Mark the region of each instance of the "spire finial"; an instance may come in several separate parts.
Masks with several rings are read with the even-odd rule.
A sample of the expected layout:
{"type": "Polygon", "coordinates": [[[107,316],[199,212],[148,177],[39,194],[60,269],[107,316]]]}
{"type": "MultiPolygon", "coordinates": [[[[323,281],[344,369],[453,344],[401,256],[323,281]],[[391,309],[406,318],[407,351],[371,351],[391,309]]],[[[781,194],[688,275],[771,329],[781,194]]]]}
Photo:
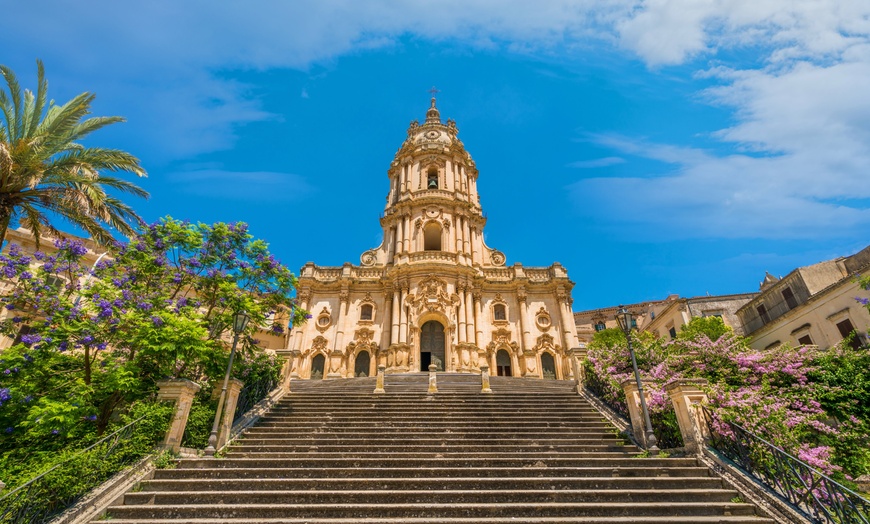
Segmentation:
{"type": "Polygon", "coordinates": [[[426,123],[441,123],[440,118],[440,114],[436,106],[436,100],[435,95],[440,91],[433,86],[429,91],[432,95],[430,108],[427,113],[426,123]]]}

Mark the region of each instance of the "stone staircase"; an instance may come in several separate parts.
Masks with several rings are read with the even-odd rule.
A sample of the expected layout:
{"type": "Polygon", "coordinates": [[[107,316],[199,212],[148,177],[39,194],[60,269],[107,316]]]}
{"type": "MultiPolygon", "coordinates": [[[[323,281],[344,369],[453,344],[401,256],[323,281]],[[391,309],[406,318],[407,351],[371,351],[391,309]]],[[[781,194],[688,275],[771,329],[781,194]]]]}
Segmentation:
{"type": "Polygon", "coordinates": [[[124,496],[123,505],[110,507],[107,517],[114,524],[223,522],[228,523],[342,524],[359,523],[410,524],[583,523],[771,523],[720,481],[693,458],[644,458],[635,446],[626,444],[600,414],[573,391],[569,382],[492,376],[493,394],[481,395],[479,375],[438,374],[438,394],[427,395],[427,374],[387,375],[385,395],[373,395],[374,378],[292,382],[293,391],[231,447],[225,458],[181,460],[176,468],[157,470],[154,477],[124,496]]]}

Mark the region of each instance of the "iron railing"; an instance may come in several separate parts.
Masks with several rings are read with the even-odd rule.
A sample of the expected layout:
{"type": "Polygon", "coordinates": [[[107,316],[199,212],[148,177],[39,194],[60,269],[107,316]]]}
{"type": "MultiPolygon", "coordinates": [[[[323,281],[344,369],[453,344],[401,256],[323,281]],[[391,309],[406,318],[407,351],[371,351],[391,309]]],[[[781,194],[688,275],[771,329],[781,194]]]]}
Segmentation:
{"type": "Polygon", "coordinates": [[[124,467],[137,461],[147,454],[138,453],[134,446],[123,446],[132,438],[137,424],[146,417],[141,417],[95,443],[11,491],[0,498],[0,524],[39,524],[46,523],[73,505],[92,489],[110,478],[124,467]]]}
{"type": "Polygon", "coordinates": [[[245,384],[239,394],[233,420],[234,423],[251,409],[261,400],[274,390],[278,383],[278,379],[270,377],[266,377],[249,384],[245,384]]]}
{"type": "Polygon", "coordinates": [[[870,524],[870,501],[781,449],[737,424],[716,419],[711,411],[705,407],[703,411],[711,437],[711,445],[747,473],[761,482],[815,523],[846,524],[870,524]]]}
{"type": "Polygon", "coordinates": [[[613,411],[628,420],[629,416],[628,408],[624,401],[620,402],[619,399],[614,398],[612,391],[606,381],[600,377],[593,371],[587,368],[585,382],[585,386],[587,390],[613,411]]]}

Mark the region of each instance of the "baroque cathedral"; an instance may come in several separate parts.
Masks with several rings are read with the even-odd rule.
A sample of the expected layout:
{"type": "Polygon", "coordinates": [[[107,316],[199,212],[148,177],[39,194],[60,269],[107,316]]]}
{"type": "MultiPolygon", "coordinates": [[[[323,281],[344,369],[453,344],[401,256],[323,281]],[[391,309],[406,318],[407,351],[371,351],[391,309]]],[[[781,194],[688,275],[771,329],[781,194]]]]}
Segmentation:
{"type": "Polygon", "coordinates": [[[293,330],[285,351],[292,378],[343,378],[374,375],[379,364],[389,373],[420,372],[435,364],[439,371],[477,373],[484,364],[496,375],[566,379],[573,375],[568,356],[578,344],[571,306],[572,283],[559,262],[547,267],[506,266],[505,254],[483,243],[484,218],[477,189],[478,170],[459,137],[454,120],[443,123],[433,97],[424,124],[412,120],[405,139],[388,169],[389,190],[381,224],[383,231],[382,244],[361,254],[359,266],[347,263],[340,267],[325,267],[309,262],[300,270],[297,300],[300,307],[309,311],[312,319],[293,330]]]}

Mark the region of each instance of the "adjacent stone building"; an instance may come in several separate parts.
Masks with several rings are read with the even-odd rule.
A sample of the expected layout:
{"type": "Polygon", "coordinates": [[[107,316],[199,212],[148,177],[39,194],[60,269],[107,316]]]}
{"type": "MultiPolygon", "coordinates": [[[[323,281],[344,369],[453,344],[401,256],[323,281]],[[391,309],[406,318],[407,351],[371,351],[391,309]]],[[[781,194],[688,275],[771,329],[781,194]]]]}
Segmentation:
{"type": "Polygon", "coordinates": [[[565,353],[578,345],[570,302],[573,283],[559,262],[547,267],[506,266],[506,255],[484,243],[483,230],[486,223],[477,189],[478,169],[459,138],[455,121],[442,122],[433,97],[423,125],[413,121],[388,170],[387,203],[380,224],[383,230],[382,244],[361,254],[359,265],[347,263],[340,267],[323,267],[308,262],[299,273],[298,303],[313,315],[310,321],[294,329],[285,352],[293,378],[336,378],[375,374],[378,363],[390,373],[425,371],[430,364],[449,372],[479,372],[481,365],[488,365],[495,375],[568,378],[571,370],[565,353]]]}
{"type": "Polygon", "coordinates": [[[853,334],[852,345],[856,348],[868,342],[867,331],[870,326],[870,313],[855,298],[868,298],[868,292],[860,288],[855,275],[870,272],[870,246],[855,254],[797,268],[782,278],[778,278],[768,273],[760,285],[760,294],[737,311],[746,334],[750,336],[752,347],[760,349],[777,346],[783,343],[817,345],[824,348],[837,344],[844,338],[853,334]]]}

